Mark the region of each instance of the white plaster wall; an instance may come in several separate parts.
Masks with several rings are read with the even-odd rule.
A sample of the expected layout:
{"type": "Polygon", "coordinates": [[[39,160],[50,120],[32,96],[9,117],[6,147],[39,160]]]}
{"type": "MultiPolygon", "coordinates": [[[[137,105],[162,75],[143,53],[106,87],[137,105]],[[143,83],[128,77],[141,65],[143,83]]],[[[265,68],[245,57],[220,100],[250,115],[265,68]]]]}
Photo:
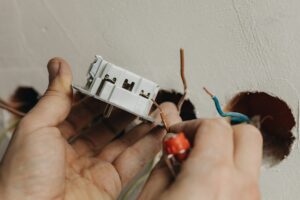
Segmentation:
{"type": "MultiPolygon", "coordinates": [[[[182,86],[179,77],[179,48],[184,46],[186,55],[186,71],[191,93],[191,98],[197,108],[199,117],[216,115],[211,101],[202,91],[202,86],[207,86],[218,95],[223,102],[227,100],[235,93],[246,89],[267,91],[279,96],[286,101],[293,108],[294,114],[298,117],[298,94],[300,90],[300,58],[298,54],[300,50],[300,0],[188,0],[184,1],[176,0],[116,0],[112,1],[106,0],[0,0],[0,97],[7,97],[19,84],[34,85],[40,92],[46,88],[47,82],[46,64],[48,59],[54,56],[64,57],[72,65],[76,82],[83,80],[88,66],[95,54],[100,54],[106,59],[118,65],[123,66],[158,83],[165,88],[172,88],[180,90],[182,86]]],[[[292,200],[300,198],[300,160],[299,149],[296,143],[290,156],[280,164],[270,169],[264,169],[262,174],[261,185],[264,200],[292,200]]],[[[293,131],[297,137],[297,128],[293,131]]]]}

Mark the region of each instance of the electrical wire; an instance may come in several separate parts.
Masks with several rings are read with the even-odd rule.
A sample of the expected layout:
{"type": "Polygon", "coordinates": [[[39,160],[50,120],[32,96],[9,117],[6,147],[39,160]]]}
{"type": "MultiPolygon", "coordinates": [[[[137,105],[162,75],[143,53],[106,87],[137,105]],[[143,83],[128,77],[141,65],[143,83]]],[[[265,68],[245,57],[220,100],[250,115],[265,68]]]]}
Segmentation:
{"type": "Polygon", "coordinates": [[[5,129],[4,130],[0,132],[0,145],[2,141],[6,134],[7,133],[10,131],[14,130],[20,121],[21,120],[17,120],[14,122],[5,129]]]}
{"type": "Polygon", "coordinates": [[[155,165],[154,158],[146,167],[145,169],[146,173],[137,179],[132,185],[126,192],[121,199],[122,200],[129,200],[137,189],[147,180],[151,172],[151,171],[155,165]]]}
{"type": "MultiPolygon", "coordinates": [[[[179,100],[177,105],[177,109],[180,114],[181,110],[181,109],[184,102],[187,97],[188,90],[187,89],[187,82],[185,78],[185,73],[184,56],[184,49],[182,48],[180,48],[180,72],[183,85],[184,91],[182,96],[179,100]]],[[[153,99],[152,100],[152,101],[157,108],[159,109],[162,121],[164,126],[167,131],[169,130],[169,127],[167,123],[165,115],[163,111],[157,102],[153,99]]]]}
{"type": "Polygon", "coordinates": [[[208,90],[204,87],[204,91],[212,98],[215,104],[216,109],[220,116],[225,117],[230,117],[231,121],[231,124],[235,124],[244,123],[244,122],[248,123],[250,122],[250,118],[247,116],[243,114],[236,112],[223,112],[222,107],[221,109],[220,103],[217,97],[214,95],[208,90]]]}
{"type": "Polygon", "coordinates": [[[0,108],[1,108],[10,112],[11,113],[21,117],[25,116],[25,113],[24,113],[13,108],[9,106],[8,105],[7,103],[0,99],[0,108]]]}
{"type": "Polygon", "coordinates": [[[185,73],[184,56],[184,49],[182,48],[180,48],[180,70],[182,82],[183,84],[184,92],[177,105],[177,108],[180,113],[182,106],[184,102],[187,97],[188,90],[187,89],[187,82],[185,78],[185,73]]]}
{"type": "Polygon", "coordinates": [[[153,99],[152,100],[153,104],[157,107],[160,113],[161,119],[164,126],[167,132],[169,131],[169,126],[166,120],[166,118],[165,114],[159,104],[153,99]]]}
{"type": "MultiPolygon", "coordinates": [[[[24,113],[13,108],[9,106],[8,105],[7,103],[0,99],[0,108],[1,108],[8,111],[13,114],[17,115],[17,116],[21,117],[25,116],[25,113],[24,113]]],[[[1,132],[0,133],[0,143],[1,143],[7,132],[8,132],[12,130],[16,127],[19,122],[19,120],[16,120],[15,122],[8,126],[9,127],[5,129],[1,132]]]]}

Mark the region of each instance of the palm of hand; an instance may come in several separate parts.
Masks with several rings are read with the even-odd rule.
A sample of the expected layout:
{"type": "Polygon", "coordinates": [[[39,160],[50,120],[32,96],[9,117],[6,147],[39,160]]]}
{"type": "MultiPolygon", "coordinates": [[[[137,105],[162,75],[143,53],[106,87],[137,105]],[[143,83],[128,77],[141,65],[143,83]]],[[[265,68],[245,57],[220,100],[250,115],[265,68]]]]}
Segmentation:
{"type": "Polygon", "coordinates": [[[26,177],[18,182],[25,187],[32,199],[105,199],[115,199],[121,189],[121,180],[115,167],[111,163],[96,157],[85,155],[80,156],[72,146],[66,142],[57,128],[44,128],[32,133],[32,137],[37,137],[28,140],[35,140],[35,144],[24,144],[32,147],[26,152],[25,150],[22,154],[31,155],[29,160],[20,160],[20,165],[25,165],[26,177]]]}
{"type": "MultiPolygon", "coordinates": [[[[147,163],[151,161],[159,150],[164,131],[158,128],[153,129],[153,125],[143,123],[133,128],[121,138],[115,139],[115,134],[124,129],[134,118],[130,115],[118,110],[110,119],[96,123],[93,127],[84,130],[84,134],[79,137],[74,143],[70,144],[65,140],[82,132],[83,128],[87,127],[93,119],[103,112],[105,106],[89,98],[85,99],[72,107],[71,73],[68,65],[62,59],[52,59],[48,65],[50,83],[47,92],[39,102],[20,123],[3,161],[0,177],[0,188],[4,188],[7,199],[116,199],[121,190],[147,163]]],[[[163,107],[174,123],[180,121],[176,108],[173,104],[165,104],[163,107]]]]}

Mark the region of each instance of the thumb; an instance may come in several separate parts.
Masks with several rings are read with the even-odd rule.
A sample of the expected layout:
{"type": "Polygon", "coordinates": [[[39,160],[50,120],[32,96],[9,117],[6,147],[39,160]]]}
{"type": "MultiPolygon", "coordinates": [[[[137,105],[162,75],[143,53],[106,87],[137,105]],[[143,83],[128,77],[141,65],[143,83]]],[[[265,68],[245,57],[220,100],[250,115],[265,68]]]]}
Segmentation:
{"type": "Polygon", "coordinates": [[[27,129],[25,130],[31,132],[43,127],[56,126],[65,120],[71,108],[72,102],[72,87],[71,89],[72,75],[71,70],[69,64],[61,58],[54,58],[49,61],[47,66],[49,74],[49,84],[47,89],[45,93],[34,108],[25,116],[21,122],[22,129],[27,129]]]}

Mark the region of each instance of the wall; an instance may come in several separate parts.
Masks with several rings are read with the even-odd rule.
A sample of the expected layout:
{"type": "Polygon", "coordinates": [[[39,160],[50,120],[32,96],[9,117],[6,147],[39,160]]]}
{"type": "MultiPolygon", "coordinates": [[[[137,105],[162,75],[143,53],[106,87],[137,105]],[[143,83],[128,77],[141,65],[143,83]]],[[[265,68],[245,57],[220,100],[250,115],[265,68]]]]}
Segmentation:
{"type": "MultiPolygon", "coordinates": [[[[299,68],[300,60],[298,53],[300,49],[300,14],[299,9],[300,1],[294,0],[192,0],[188,1],[172,0],[154,0],[150,1],[130,0],[125,1],[93,0],[86,1],[74,0],[44,0],[38,1],[0,0],[0,97],[6,97],[19,85],[34,85],[40,92],[46,88],[47,82],[46,64],[48,59],[54,56],[64,57],[72,65],[76,83],[83,79],[88,66],[95,54],[99,54],[113,63],[125,67],[158,83],[164,88],[182,89],[179,73],[179,48],[184,46],[186,55],[186,74],[190,88],[190,96],[197,109],[199,117],[216,115],[211,101],[201,89],[205,85],[220,97],[221,101],[225,102],[236,93],[243,90],[263,90],[279,96],[288,103],[293,110],[294,115],[298,118],[298,94],[300,90],[299,68]]],[[[261,184],[264,200],[298,199],[299,194],[300,162],[299,149],[296,140],[291,155],[278,165],[269,169],[263,169],[261,184]]],[[[297,137],[297,127],[293,131],[297,137]]]]}

